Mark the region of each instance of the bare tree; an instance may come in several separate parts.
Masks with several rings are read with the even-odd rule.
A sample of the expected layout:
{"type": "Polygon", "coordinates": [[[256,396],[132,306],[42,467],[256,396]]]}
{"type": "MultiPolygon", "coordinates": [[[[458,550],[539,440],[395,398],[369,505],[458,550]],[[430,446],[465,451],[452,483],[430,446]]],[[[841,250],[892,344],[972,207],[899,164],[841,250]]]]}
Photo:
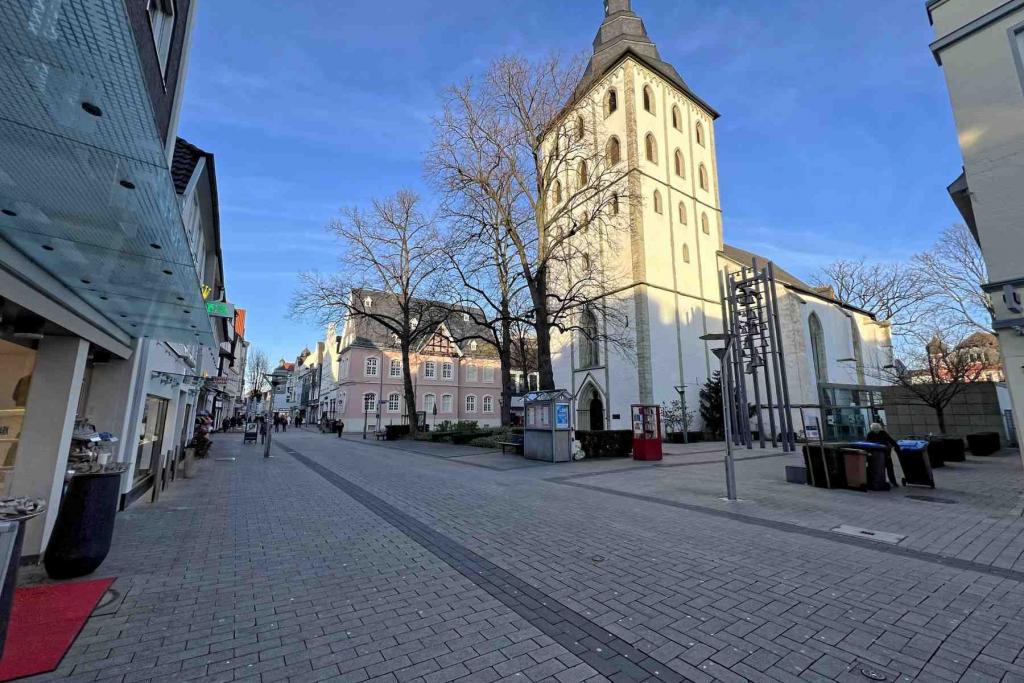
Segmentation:
{"type": "Polygon", "coordinates": [[[932,248],[915,256],[914,263],[919,277],[933,294],[930,312],[938,325],[948,329],[953,328],[964,334],[975,331],[991,332],[994,309],[990,297],[982,288],[988,281],[987,269],[980,249],[966,226],[958,224],[945,229],[932,248]]]}
{"type": "Polygon", "coordinates": [[[263,392],[268,384],[266,375],[269,371],[269,362],[266,353],[261,349],[251,349],[248,355],[245,374],[246,394],[253,400],[257,399],[263,392]]]}
{"type": "Polygon", "coordinates": [[[909,365],[899,361],[881,370],[881,378],[889,383],[899,386],[910,401],[928,406],[934,411],[941,431],[946,433],[945,408],[972,383],[978,381],[984,369],[984,364],[974,361],[968,354],[961,351],[961,338],[951,336],[948,330],[935,329],[928,343],[920,336],[919,352],[912,357],[909,365]]]}
{"type": "Polygon", "coordinates": [[[612,231],[627,231],[629,226],[617,217],[621,205],[640,200],[618,151],[605,148],[592,111],[600,104],[574,101],[574,90],[582,74],[582,60],[564,62],[555,56],[533,63],[522,57],[507,57],[495,61],[479,84],[470,81],[447,90],[444,116],[438,122],[438,138],[427,165],[457,211],[494,226],[493,235],[501,244],[506,239],[531,301],[541,388],[554,388],[551,354],[552,331],[584,333],[592,343],[596,335],[627,343],[614,332],[625,326],[615,319],[623,316],[616,307],[604,305],[604,299],[614,287],[612,274],[601,266],[600,254],[612,231]],[[604,328],[580,324],[585,308],[598,307],[604,319],[604,328]]]}
{"type": "Polygon", "coordinates": [[[842,302],[873,314],[880,320],[888,321],[896,334],[904,330],[914,329],[925,317],[928,302],[932,295],[932,290],[919,276],[916,270],[904,263],[868,263],[864,259],[856,260],[839,259],[827,265],[811,280],[818,287],[831,287],[837,299],[842,302]]]}
{"type": "Polygon", "coordinates": [[[417,343],[433,331],[445,316],[432,300],[438,264],[439,237],[431,219],[424,215],[420,207],[420,199],[415,193],[403,190],[390,197],[374,200],[369,210],[343,209],[341,217],[328,224],[328,230],[337,237],[342,247],[339,272],[331,275],[310,272],[300,273],[300,288],[293,301],[294,315],[315,319],[324,324],[346,321],[347,325],[369,320],[390,334],[392,343],[401,350],[405,403],[412,434],[417,431],[415,390],[412,382],[410,352],[417,343]]]}

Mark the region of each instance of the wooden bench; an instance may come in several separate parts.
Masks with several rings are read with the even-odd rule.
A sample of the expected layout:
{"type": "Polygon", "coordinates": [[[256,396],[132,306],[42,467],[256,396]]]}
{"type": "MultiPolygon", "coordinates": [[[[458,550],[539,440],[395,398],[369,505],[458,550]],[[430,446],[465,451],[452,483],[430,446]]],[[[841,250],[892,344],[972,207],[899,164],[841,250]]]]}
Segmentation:
{"type": "Polygon", "coordinates": [[[387,432],[383,430],[375,432],[375,436],[376,440],[387,440],[387,432]]]}
{"type": "Polygon", "coordinates": [[[502,453],[505,454],[507,449],[511,447],[517,453],[521,453],[523,448],[523,435],[512,435],[508,440],[496,442],[502,449],[502,453]]]}

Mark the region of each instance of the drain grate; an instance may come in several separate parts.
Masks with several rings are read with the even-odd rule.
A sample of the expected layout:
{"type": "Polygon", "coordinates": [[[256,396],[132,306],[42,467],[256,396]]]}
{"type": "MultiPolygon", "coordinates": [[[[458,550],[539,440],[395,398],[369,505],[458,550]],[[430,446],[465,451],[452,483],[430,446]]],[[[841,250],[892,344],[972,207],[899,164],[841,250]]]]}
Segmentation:
{"type": "Polygon", "coordinates": [[[958,504],[957,500],[926,495],[905,495],[906,498],[919,501],[943,504],[958,504]]]}
{"type": "Polygon", "coordinates": [[[850,526],[851,525],[841,525],[830,530],[836,533],[880,542],[895,545],[899,543],[906,538],[906,536],[889,532],[879,531],[850,526]]]}

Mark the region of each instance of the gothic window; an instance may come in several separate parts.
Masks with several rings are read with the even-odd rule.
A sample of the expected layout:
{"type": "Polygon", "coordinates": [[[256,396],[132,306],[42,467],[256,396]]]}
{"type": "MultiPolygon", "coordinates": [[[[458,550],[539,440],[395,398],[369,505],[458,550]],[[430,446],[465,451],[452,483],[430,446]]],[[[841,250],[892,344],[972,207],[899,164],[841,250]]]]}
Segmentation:
{"type": "Polygon", "coordinates": [[[608,141],[607,156],[607,160],[608,164],[613,166],[619,163],[621,159],[621,145],[619,139],[614,136],[608,141]]]}
{"type": "Polygon", "coordinates": [[[654,94],[650,86],[645,86],[643,92],[643,106],[646,111],[652,114],[656,113],[654,94]]]}
{"type": "Polygon", "coordinates": [[[365,377],[376,377],[378,374],[378,359],[374,357],[366,358],[365,365],[365,377]]]}
{"type": "Polygon", "coordinates": [[[821,322],[816,313],[812,313],[809,317],[808,322],[811,344],[812,357],[816,379],[819,384],[828,382],[827,361],[825,338],[821,322]]]}
{"type": "MultiPolygon", "coordinates": [[[[861,339],[856,321],[850,317],[851,334],[853,357],[855,361],[855,366],[857,377],[858,384],[865,384],[865,371],[861,341],[861,339]]],[[[975,360],[982,361],[981,354],[977,352],[975,360]]]]}
{"type": "Polygon", "coordinates": [[[465,399],[465,409],[467,413],[476,413],[476,395],[467,395],[465,399]]]}
{"type": "Polygon", "coordinates": [[[701,227],[704,234],[710,235],[710,230],[709,221],[708,217],[706,213],[702,213],[701,218],[701,227]]]}
{"type": "Polygon", "coordinates": [[[560,181],[556,180],[553,186],[553,192],[554,200],[556,204],[562,204],[562,187],[560,181]]]}
{"type": "Polygon", "coordinates": [[[653,198],[654,211],[660,215],[663,211],[662,204],[662,200],[660,192],[661,191],[655,190],[653,198]]]}
{"type": "Polygon", "coordinates": [[[677,149],[674,156],[675,168],[675,174],[681,178],[685,178],[685,164],[683,155],[681,151],[677,149]]]}
{"type": "Polygon", "coordinates": [[[576,125],[575,129],[576,135],[576,140],[580,142],[583,138],[585,133],[585,123],[583,118],[580,115],[576,120],[576,125]]]}
{"type": "Polygon", "coordinates": [[[679,217],[679,221],[681,225],[687,225],[688,221],[688,217],[686,207],[684,202],[680,202],[678,206],[679,217]]]}
{"type": "Polygon", "coordinates": [[[682,130],[682,120],[681,113],[678,106],[673,106],[672,113],[672,124],[674,128],[680,131],[682,130]]]}
{"type": "Polygon", "coordinates": [[[684,263],[690,263],[690,252],[688,244],[684,244],[682,250],[682,256],[684,263]]]}
{"type": "Polygon", "coordinates": [[[657,164],[657,143],[653,134],[648,133],[645,139],[645,149],[647,161],[657,164]]]}
{"type": "Polygon", "coordinates": [[[580,367],[593,367],[599,365],[599,330],[596,316],[590,308],[585,308],[582,314],[581,322],[580,357],[580,367]]]}
{"type": "Polygon", "coordinates": [[[588,167],[586,161],[581,161],[578,168],[578,176],[579,186],[581,189],[587,186],[589,179],[588,167]]]}
{"type": "Polygon", "coordinates": [[[389,376],[394,378],[402,376],[402,361],[399,359],[393,359],[390,361],[389,376]]]}
{"type": "Polygon", "coordinates": [[[493,396],[489,395],[485,395],[482,400],[482,409],[484,413],[494,413],[493,402],[493,396]]]}
{"type": "Polygon", "coordinates": [[[701,162],[699,169],[699,178],[700,188],[706,191],[710,190],[709,189],[709,179],[707,170],[704,164],[701,162]]]}
{"type": "Polygon", "coordinates": [[[400,393],[394,392],[389,395],[388,404],[388,413],[395,413],[399,412],[400,406],[400,393]]]}
{"type": "Polygon", "coordinates": [[[704,130],[703,126],[701,122],[696,122],[696,140],[699,145],[703,147],[705,146],[705,141],[704,130]]]}
{"type": "Polygon", "coordinates": [[[617,92],[614,88],[609,90],[606,100],[606,117],[617,111],[618,106],[617,97],[617,92]]]}
{"type": "Polygon", "coordinates": [[[620,209],[620,203],[619,196],[616,192],[612,197],[612,215],[616,216],[619,215],[620,209]]]}
{"type": "Polygon", "coordinates": [[[591,262],[590,258],[588,254],[583,254],[581,257],[581,268],[585,274],[586,273],[589,272],[591,267],[591,262]]]}
{"type": "Polygon", "coordinates": [[[363,395],[363,409],[364,413],[371,413],[376,411],[377,395],[373,392],[368,392],[363,395]]]}

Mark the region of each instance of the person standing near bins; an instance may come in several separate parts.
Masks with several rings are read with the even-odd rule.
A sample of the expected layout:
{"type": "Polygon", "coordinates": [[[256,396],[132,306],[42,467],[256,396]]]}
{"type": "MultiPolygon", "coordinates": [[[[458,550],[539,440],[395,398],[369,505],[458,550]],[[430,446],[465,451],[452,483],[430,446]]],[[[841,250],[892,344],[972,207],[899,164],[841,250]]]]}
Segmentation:
{"type": "Polygon", "coordinates": [[[885,467],[888,479],[892,487],[898,488],[899,484],[895,475],[892,457],[892,449],[895,448],[898,454],[900,451],[900,447],[897,442],[884,428],[879,422],[873,422],[870,426],[870,431],[865,438],[865,441],[881,444],[887,446],[885,454],[885,467]]]}
{"type": "Polygon", "coordinates": [[[337,420],[335,426],[336,433],[338,438],[342,438],[344,430],[344,420],[337,420]]]}

